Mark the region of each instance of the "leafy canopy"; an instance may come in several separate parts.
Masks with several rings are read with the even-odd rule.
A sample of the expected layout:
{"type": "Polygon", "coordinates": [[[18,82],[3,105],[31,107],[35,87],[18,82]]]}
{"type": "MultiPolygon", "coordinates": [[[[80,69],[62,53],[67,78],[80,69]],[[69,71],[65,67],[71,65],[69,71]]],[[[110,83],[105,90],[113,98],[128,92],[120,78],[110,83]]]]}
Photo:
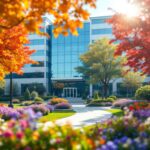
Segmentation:
{"type": "Polygon", "coordinates": [[[123,85],[128,88],[135,89],[136,89],[141,86],[142,86],[142,82],[143,82],[145,78],[144,74],[143,77],[140,72],[130,72],[132,71],[128,72],[125,74],[124,73],[123,80],[123,85]]]}
{"type": "Polygon", "coordinates": [[[120,55],[125,54],[127,58],[127,62],[126,65],[129,65],[134,71],[138,71],[140,70],[145,74],[150,74],[150,26],[150,0],[130,0],[130,3],[132,3],[139,6],[139,14],[137,14],[137,16],[130,18],[125,15],[127,14],[116,13],[116,14],[112,16],[113,17],[107,21],[111,24],[112,24],[113,32],[115,38],[113,41],[119,40],[120,42],[115,53],[116,55],[120,55]]]}
{"type": "Polygon", "coordinates": [[[24,65],[25,64],[35,63],[34,61],[30,59],[30,55],[36,50],[30,50],[29,47],[25,46],[24,45],[28,43],[27,34],[27,32],[25,28],[21,25],[19,25],[7,30],[2,30],[0,34],[0,80],[4,78],[5,75],[11,72],[17,73],[18,74],[22,74],[23,72],[22,68],[24,65]]]}
{"type": "Polygon", "coordinates": [[[105,38],[98,40],[93,43],[89,46],[89,50],[82,55],[81,56],[80,58],[83,65],[77,68],[77,71],[84,74],[85,76],[89,76],[91,81],[92,82],[96,83],[99,82],[104,83],[108,83],[112,78],[117,76],[120,75],[120,67],[122,59],[120,58],[114,58],[114,52],[116,48],[116,46],[112,44],[109,44],[109,39],[105,38]]]}
{"type": "Polygon", "coordinates": [[[0,29],[7,29],[19,25],[21,22],[23,25],[28,31],[33,32],[39,32],[39,26],[42,22],[42,16],[46,14],[49,14],[54,20],[53,22],[55,26],[54,32],[55,36],[59,36],[57,35],[61,33],[67,35],[68,28],[74,35],[77,35],[76,27],[82,27],[82,20],[87,20],[89,16],[89,14],[87,10],[86,10],[84,6],[88,6],[93,7],[95,8],[95,4],[96,0],[6,0],[1,0],[0,5],[0,21],[3,20],[3,22],[0,22],[0,29]]]}

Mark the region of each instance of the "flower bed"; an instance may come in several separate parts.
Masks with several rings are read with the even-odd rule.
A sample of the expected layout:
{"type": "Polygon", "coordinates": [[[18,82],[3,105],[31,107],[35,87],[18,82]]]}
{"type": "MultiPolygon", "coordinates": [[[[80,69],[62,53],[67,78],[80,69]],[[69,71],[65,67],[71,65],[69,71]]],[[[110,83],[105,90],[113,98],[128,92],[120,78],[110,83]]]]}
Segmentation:
{"type": "MultiPolygon", "coordinates": [[[[37,128],[35,121],[34,124],[30,119],[24,120],[13,121],[13,120],[9,121],[6,123],[1,123],[0,129],[1,133],[0,140],[0,149],[4,150],[7,149],[13,149],[17,150],[24,149],[22,150],[41,149],[64,149],[69,150],[73,149],[74,150],[78,149],[85,150],[122,150],[127,149],[142,150],[146,150],[150,149],[150,118],[146,118],[142,121],[135,117],[130,115],[120,118],[114,118],[110,119],[105,122],[90,129],[84,129],[82,128],[78,130],[73,129],[70,125],[66,125],[61,127],[53,123],[47,124],[37,128]]],[[[29,116],[33,116],[30,113],[29,116]]]]}
{"type": "Polygon", "coordinates": [[[49,103],[51,105],[55,105],[59,103],[68,103],[68,100],[67,100],[63,98],[52,98],[49,103]]]}
{"type": "Polygon", "coordinates": [[[8,120],[12,118],[19,118],[20,117],[20,113],[16,110],[12,108],[4,106],[0,106],[0,115],[2,119],[7,120],[8,120]]]}
{"type": "Polygon", "coordinates": [[[48,107],[48,106],[43,104],[37,105],[36,104],[22,108],[18,108],[16,109],[5,106],[0,106],[0,115],[2,119],[6,120],[10,120],[11,118],[20,119],[22,115],[23,115],[26,110],[32,109],[35,113],[40,112],[43,114],[41,115],[46,115],[50,112],[52,111],[52,107],[48,107]]]}
{"type": "Polygon", "coordinates": [[[71,109],[73,107],[68,103],[67,103],[61,102],[63,103],[56,104],[54,108],[55,109],[71,109]]]}

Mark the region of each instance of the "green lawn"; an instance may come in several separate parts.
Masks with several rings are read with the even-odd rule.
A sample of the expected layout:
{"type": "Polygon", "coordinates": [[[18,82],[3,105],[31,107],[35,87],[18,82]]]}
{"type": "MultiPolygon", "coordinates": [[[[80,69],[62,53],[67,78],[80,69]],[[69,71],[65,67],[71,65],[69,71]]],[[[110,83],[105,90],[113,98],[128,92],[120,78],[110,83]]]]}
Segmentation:
{"type": "Polygon", "coordinates": [[[110,110],[105,110],[111,113],[115,116],[120,117],[124,115],[123,111],[120,109],[108,109],[110,110]]]}
{"type": "Polygon", "coordinates": [[[43,116],[39,119],[40,120],[38,121],[43,123],[49,121],[55,121],[59,119],[71,116],[75,114],[75,112],[73,111],[69,112],[54,112],[47,114],[49,115],[43,116]]]}

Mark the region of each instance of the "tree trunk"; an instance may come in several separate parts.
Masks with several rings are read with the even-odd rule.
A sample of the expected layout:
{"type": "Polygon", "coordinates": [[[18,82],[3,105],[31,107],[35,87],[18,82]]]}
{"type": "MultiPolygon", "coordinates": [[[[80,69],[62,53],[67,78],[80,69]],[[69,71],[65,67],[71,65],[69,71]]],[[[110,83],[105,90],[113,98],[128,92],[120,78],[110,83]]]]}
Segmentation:
{"type": "Polygon", "coordinates": [[[104,84],[103,87],[103,92],[104,98],[106,98],[108,93],[108,84],[104,84]]]}

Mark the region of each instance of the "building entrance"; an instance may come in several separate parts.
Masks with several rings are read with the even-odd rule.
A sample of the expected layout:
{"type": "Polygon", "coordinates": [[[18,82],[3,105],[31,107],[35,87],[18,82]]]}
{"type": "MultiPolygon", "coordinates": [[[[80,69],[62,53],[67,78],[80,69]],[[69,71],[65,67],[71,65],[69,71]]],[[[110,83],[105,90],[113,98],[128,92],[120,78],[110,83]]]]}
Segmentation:
{"type": "Polygon", "coordinates": [[[72,87],[66,87],[64,88],[63,89],[63,96],[67,98],[76,98],[78,96],[77,89],[78,88],[72,87]]]}

